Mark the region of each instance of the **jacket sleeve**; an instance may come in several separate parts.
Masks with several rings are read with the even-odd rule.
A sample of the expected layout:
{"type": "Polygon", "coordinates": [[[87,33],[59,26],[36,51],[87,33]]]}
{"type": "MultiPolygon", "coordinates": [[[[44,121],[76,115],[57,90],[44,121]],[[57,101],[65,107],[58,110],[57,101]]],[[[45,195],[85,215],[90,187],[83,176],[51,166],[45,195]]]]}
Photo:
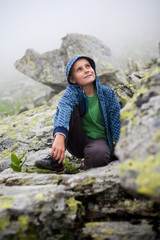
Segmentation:
{"type": "Polygon", "coordinates": [[[120,105],[118,100],[112,88],[111,90],[111,95],[109,107],[109,121],[110,129],[113,139],[114,142],[117,143],[119,139],[120,135],[121,122],[120,121],[120,105]]]}
{"type": "Polygon", "coordinates": [[[57,110],[54,119],[54,133],[62,133],[63,135],[67,135],[66,134],[69,129],[69,125],[71,114],[74,109],[74,107],[78,104],[78,100],[76,92],[76,91],[77,90],[72,87],[68,86],[66,90],[58,104],[57,110]]]}

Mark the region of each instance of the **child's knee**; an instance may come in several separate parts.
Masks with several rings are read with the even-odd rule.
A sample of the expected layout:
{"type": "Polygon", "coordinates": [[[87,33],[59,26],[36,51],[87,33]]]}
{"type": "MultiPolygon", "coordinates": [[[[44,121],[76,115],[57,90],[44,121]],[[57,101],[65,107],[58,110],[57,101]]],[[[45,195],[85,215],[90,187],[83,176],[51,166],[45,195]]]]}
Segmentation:
{"type": "Polygon", "coordinates": [[[110,155],[109,148],[107,147],[104,148],[104,146],[98,146],[96,147],[95,147],[91,149],[85,149],[84,154],[85,159],[84,162],[84,169],[86,170],[90,168],[99,167],[104,166],[108,164],[110,160],[110,155]]]}

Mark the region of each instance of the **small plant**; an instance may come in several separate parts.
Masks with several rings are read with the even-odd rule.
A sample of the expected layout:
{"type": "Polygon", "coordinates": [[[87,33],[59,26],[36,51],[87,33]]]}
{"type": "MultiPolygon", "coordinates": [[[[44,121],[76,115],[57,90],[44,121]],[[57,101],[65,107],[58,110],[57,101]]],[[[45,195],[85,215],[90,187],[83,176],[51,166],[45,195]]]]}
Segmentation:
{"type": "Polygon", "coordinates": [[[27,158],[26,156],[23,162],[21,162],[22,158],[26,155],[26,151],[19,159],[15,154],[11,154],[11,167],[14,171],[19,172],[21,172],[21,169],[24,163],[26,162],[27,158]]]}

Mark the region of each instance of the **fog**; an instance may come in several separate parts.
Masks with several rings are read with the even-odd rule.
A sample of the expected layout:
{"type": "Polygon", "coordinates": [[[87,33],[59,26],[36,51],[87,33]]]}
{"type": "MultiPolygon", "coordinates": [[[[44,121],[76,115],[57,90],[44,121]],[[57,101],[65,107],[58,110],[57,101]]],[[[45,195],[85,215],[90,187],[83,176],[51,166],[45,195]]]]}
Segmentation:
{"type": "Polygon", "coordinates": [[[56,49],[60,47],[62,41],[60,40],[68,33],[77,33],[86,34],[94,36],[102,41],[111,48],[112,53],[117,57],[120,57],[122,53],[125,54],[131,54],[137,52],[142,48],[146,48],[146,54],[158,54],[158,43],[160,40],[160,0],[83,0],[79,1],[73,0],[0,0],[0,31],[1,35],[0,54],[0,80],[13,75],[15,70],[13,65],[16,60],[22,57],[28,48],[32,48],[40,53],[56,49]]]}

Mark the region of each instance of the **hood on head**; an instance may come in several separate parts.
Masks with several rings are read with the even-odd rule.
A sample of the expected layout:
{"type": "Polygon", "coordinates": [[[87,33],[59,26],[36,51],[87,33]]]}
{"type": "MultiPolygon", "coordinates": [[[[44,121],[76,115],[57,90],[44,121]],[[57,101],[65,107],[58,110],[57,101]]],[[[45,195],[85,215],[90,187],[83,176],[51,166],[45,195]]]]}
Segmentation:
{"type": "Polygon", "coordinates": [[[70,85],[71,84],[69,80],[69,74],[72,67],[75,62],[76,61],[81,58],[86,58],[89,62],[90,63],[92,68],[94,69],[96,75],[96,68],[94,60],[89,57],[86,56],[76,55],[72,57],[67,64],[66,69],[66,73],[67,81],[70,85]]]}

